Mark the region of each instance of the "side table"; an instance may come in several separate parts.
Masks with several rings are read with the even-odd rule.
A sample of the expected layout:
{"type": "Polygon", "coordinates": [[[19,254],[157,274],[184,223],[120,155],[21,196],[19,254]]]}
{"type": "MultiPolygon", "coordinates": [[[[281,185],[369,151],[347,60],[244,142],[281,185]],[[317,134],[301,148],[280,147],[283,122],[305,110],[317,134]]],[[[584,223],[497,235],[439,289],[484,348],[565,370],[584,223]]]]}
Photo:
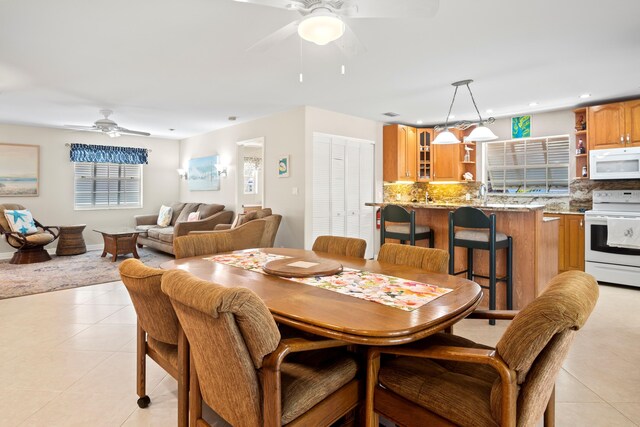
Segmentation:
{"type": "Polygon", "coordinates": [[[58,242],[56,249],[56,255],[61,256],[78,255],[86,252],[87,251],[85,242],[82,234],[87,224],[79,224],[81,225],[64,226],[60,226],[58,242]]]}

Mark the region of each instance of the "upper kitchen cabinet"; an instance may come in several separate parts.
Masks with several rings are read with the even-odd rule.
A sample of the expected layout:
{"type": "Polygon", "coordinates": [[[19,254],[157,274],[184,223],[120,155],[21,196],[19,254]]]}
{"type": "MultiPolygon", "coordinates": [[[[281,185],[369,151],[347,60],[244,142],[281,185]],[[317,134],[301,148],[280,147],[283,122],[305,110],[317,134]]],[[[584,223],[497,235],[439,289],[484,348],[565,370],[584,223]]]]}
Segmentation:
{"type": "MultiPolygon", "coordinates": [[[[460,144],[436,144],[432,146],[432,168],[433,172],[432,180],[437,181],[462,181],[462,174],[467,170],[466,165],[473,166],[473,173],[475,178],[475,155],[465,164],[464,154],[466,150],[463,148],[466,146],[471,148],[474,144],[460,144]]],[[[461,141],[464,139],[465,133],[457,129],[449,129],[461,141]]],[[[434,131],[434,140],[438,133],[434,131]]]]}
{"type": "Polygon", "coordinates": [[[432,151],[433,129],[426,129],[417,129],[417,181],[422,182],[429,182],[432,178],[432,151]]]}
{"type": "Polygon", "coordinates": [[[588,139],[589,149],[597,149],[618,148],[630,146],[640,146],[640,100],[629,101],[607,104],[588,108],[588,139]]]}
{"type": "Polygon", "coordinates": [[[383,128],[383,181],[411,181],[415,182],[417,179],[417,150],[416,129],[412,127],[396,124],[388,125],[383,128]]]}

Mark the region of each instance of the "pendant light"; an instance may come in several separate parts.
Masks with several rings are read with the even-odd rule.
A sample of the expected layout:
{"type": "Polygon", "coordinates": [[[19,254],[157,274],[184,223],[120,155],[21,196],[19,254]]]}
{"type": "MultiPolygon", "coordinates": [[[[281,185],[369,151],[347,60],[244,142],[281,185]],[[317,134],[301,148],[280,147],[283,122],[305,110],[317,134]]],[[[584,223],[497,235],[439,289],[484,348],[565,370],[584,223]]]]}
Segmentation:
{"type": "MultiPolygon", "coordinates": [[[[453,97],[445,123],[443,131],[434,139],[433,144],[454,144],[460,142],[454,134],[450,132],[448,122],[457,93],[458,88],[463,85],[466,86],[469,92],[475,109],[478,115],[479,120],[475,128],[466,139],[470,141],[482,142],[487,141],[494,140],[498,138],[491,130],[484,125],[485,122],[493,123],[494,119],[490,118],[486,121],[482,119],[469,85],[474,81],[469,79],[451,83],[455,88],[453,97]]],[[[454,125],[454,127],[459,128],[466,129],[472,125],[471,123],[465,122],[454,125]]]]}

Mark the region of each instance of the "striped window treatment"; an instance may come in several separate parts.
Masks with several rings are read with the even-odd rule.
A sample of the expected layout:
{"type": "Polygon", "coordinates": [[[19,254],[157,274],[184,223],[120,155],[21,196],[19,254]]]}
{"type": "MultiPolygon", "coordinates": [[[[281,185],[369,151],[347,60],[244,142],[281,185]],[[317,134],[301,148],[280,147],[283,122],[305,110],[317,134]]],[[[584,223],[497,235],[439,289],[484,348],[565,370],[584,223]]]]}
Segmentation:
{"type": "Polygon", "coordinates": [[[148,150],[143,148],[123,147],[114,146],[92,145],[72,143],[70,151],[70,161],[75,162],[106,163],[123,164],[148,164],[148,150]]]}

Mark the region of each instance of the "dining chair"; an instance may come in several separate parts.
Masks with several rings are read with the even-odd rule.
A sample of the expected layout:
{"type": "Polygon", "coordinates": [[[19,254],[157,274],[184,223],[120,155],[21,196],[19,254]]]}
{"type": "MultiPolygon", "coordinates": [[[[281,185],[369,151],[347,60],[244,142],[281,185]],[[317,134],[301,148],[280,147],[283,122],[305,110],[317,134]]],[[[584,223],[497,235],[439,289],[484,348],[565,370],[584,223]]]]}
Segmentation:
{"type": "Polygon", "coordinates": [[[554,382],[578,329],[583,326],[598,300],[598,284],[592,276],[580,271],[569,271],[554,277],[544,292],[517,314],[511,311],[479,311],[472,317],[481,318],[513,319],[494,349],[452,334],[440,333],[406,346],[369,348],[367,359],[366,426],[377,426],[377,413],[402,425],[519,426],[531,426],[536,424],[544,414],[544,426],[554,425],[554,382]],[[391,359],[380,358],[381,354],[396,355],[391,359]]]}
{"type": "Polygon", "coordinates": [[[161,290],[161,280],[165,270],[153,268],[144,265],[140,260],[131,258],[123,261],[119,268],[121,278],[131,298],[137,317],[137,393],[139,397],[137,403],[140,408],[146,408],[151,401],[146,392],[146,355],[150,357],[178,382],[178,427],[184,427],[188,425],[189,352],[189,345],[181,328],[174,310],[169,299],[161,290]]]}
{"type": "Polygon", "coordinates": [[[313,340],[301,338],[282,339],[273,317],[264,303],[253,291],[240,287],[225,287],[200,279],[185,271],[176,270],[165,273],[162,282],[162,290],[169,296],[191,346],[191,377],[190,412],[192,425],[205,426],[209,425],[202,417],[201,400],[233,426],[261,426],[302,425],[327,426],[354,411],[361,397],[359,382],[356,378],[357,366],[355,359],[342,349],[348,343],[321,338],[313,340]]]}
{"type": "Polygon", "coordinates": [[[228,230],[201,232],[194,232],[187,235],[175,238],[173,243],[175,258],[177,259],[238,250],[254,248],[260,247],[266,226],[265,219],[251,221],[236,228],[228,230]]]}
{"type": "Polygon", "coordinates": [[[312,249],[313,251],[330,253],[333,254],[360,258],[364,258],[367,244],[364,239],[335,236],[318,236],[314,242],[312,249]]]}
{"type": "Polygon", "coordinates": [[[439,249],[404,245],[392,243],[386,243],[381,246],[377,260],[383,262],[414,267],[440,274],[447,274],[449,255],[446,251],[439,249]]]}

